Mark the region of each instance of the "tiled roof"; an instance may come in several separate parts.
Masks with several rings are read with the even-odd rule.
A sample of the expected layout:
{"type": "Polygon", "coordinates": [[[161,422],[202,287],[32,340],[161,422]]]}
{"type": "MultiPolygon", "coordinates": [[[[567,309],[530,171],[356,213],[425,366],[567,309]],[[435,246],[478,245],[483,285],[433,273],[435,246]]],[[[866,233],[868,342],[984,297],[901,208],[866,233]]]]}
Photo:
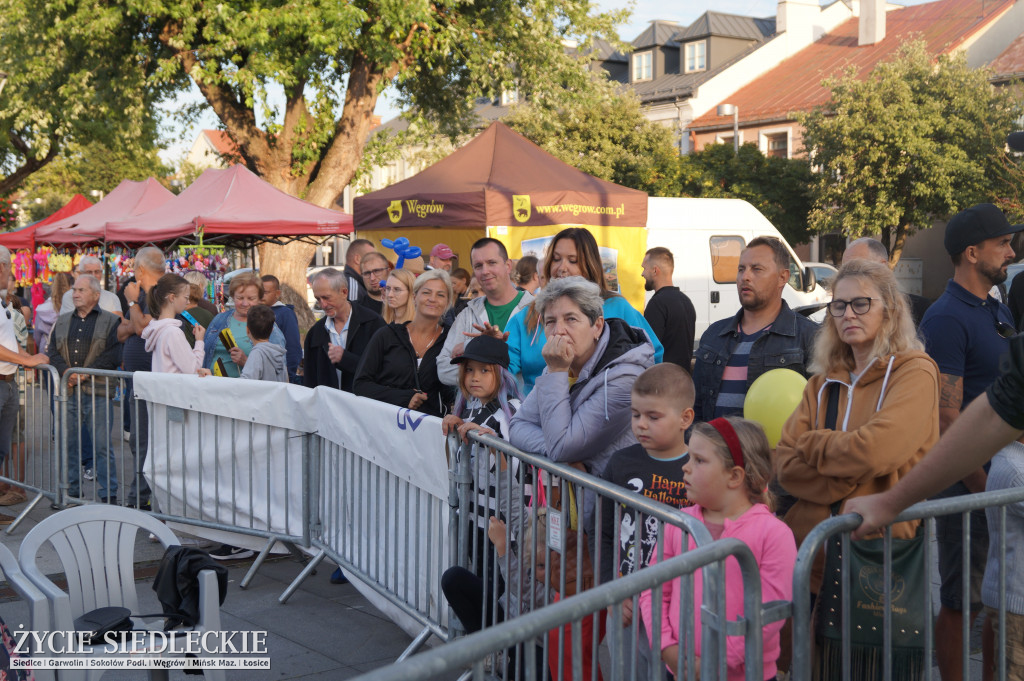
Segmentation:
{"type": "Polygon", "coordinates": [[[763,19],[745,16],[708,11],[687,27],[677,33],[672,40],[683,42],[712,35],[717,36],[762,41],[775,32],[775,18],[763,19]]]}
{"type": "Polygon", "coordinates": [[[635,49],[642,49],[654,46],[661,46],[678,47],[678,43],[673,41],[673,36],[678,33],[681,27],[677,22],[662,20],[655,20],[650,22],[650,25],[631,43],[635,49]]]}
{"type": "Polygon", "coordinates": [[[1022,33],[989,65],[993,71],[996,79],[1003,79],[1013,77],[1019,77],[1024,75],[1024,33],[1022,33]]]}
{"type": "Polygon", "coordinates": [[[203,132],[217,153],[224,157],[226,161],[232,164],[237,162],[240,158],[238,147],[230,137],[226,131],[210,129],[203,130],[203,132]]]}
{"type": "MultiPolygon", "coordinates": [[[[853,17],[814,43],[758,78],[754,82],[723,99],[723,103],[737,105],[742,122],[791,119],[792,112],[808,110],[829,100],[830,92],[820,85],[823,79],[837,75],[852,65],[862,77],[878,63],[892,56],[903,42],[915,39],[923,39],[932,55],[949,52],[1007,8],[1014,0],[941,0],[934,2],[889,11],[886,15],[886,38],[873,45],[858,47],[858,19],[853,17]]],[[[690,129],[731,125],[732,117],[719,117],[712,106],[710,111],[693,122],[690,129]]]]}

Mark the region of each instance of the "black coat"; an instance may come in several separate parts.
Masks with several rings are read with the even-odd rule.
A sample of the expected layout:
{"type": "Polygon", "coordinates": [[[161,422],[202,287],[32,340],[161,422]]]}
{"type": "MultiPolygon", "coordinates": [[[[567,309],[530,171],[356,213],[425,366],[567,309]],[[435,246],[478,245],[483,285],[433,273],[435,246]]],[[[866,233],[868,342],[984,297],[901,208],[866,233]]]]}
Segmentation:
{"type": "Polygon", "coordinates": [[[428,398],[417,410],[435,416],[443,416],[454,399],[453,389],[441,383],[437,374],[436,360],[444,345],[449,329],[443,326],[439,337],[424,355],[417,371],[415,351],[409,336],[406,324],[391,323],[377,332],[368,344],[356,374],[354,389],[355,394],[406,408],[417,391],[427,392],[428,398]]]}
{"type": "Polygon", "coordinates": [[[339,363],[330,362],[327,351],[330,343],[330,335],[326,329],[326,317],[318,321],[307,333],[304,343],[304,368],[303,382],[306,387],[326,386],[339,389],[337,371],[342,371],[341,391],[352,392],[354,379],[362,356],[371,339],[378,330],[384,327],[385,323],[381,317],[362,305],[357,303],[351,305],[350,320],[345,350],[339,363]]]}

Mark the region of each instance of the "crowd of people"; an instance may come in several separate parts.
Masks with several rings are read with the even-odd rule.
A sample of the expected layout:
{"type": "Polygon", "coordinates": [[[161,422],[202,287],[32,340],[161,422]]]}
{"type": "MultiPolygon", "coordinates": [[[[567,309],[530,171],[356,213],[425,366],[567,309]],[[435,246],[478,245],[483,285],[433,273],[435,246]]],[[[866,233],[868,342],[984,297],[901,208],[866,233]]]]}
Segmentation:
{"type": "MultiPolygon", "coordinates": [[[[906,505],[927,495],[950,496],[1021,484],[1024,474],[1021,444],[1024,346],[1008,307],[990,292],[1004,281],[1014,254],[1009,241],[1024,225],[1011,225],[997,207],[981,203],[950,219],[945,241],[955,276],[935,303],[902,294],[881,242],[862,238],[847,246],[821,326],[787,305],[782,295],[790,279],[788,248],[775,237],[754,238],[742,249],[736,274],[740,310],[714,323],[696,340],[694,303],[673,283],[674,255],[662,246],[649,249],[639,266],[650,299],[642,312],[609,287],[596,240],[585,228],[566,228],[552,238],[542,258],[527,256],[513,262],[501,240],[481,238],[471,246],[466,270],[444,243],[399,270],[366,238],[349,244],[344,268],[321,268],[308,282],[322,317],[302,335],[293,305],[283,303],[281,282],[271,274],[241,273],[230,280],[228,309],[218,313],[204,297],[202,273],[166,274],[161,251],[143,247],[135,256],[135,277],[118,296],[101,288],[102,262],[83,257],[74,278],[55,276],[50,298],[35,314],[36,355],[27,352],[13,300],[0,317],[0,460],[17,460],[15,365],[150,371],[267,380],[336,389],[442,418],[443,433],[459,433],[477,458],[490,456],[465,438],[475,430],[683,509],[706,525],[712,537],[739,537],[759,562],[764,600],[790,599],[796,551],[812,528],[830,516],[855,511],[866,518],[859,535],[873,538],[906,505]],[[768,441],[760,425],[742,418],[747,389],[760,375],[787,368],[809,379],[777,443],[768,441]],[[1006,445],[989,469],[963,422],[985,426],[983,445],[992,451],[1006,445]],[[1002,357],[1010,356],[1010,369],[1000,375],[1002,357]]],[[[942,681],[960,681],[961,621],[1001,605],[993,597],[1000,567],[1006,571],[1007,640],[1012,678],[1024,678],[1024,561],[1001,563],[980,511],[971,520],[971,550],[965,560],[958,515],[938,522],[941,607],[935,628],[942,681]]],[[[591,550],[600,542],[602,564],[590,566],[599,583],[684,551],[682,533],[669,527],[659,552],[657,527],[635,527],[616,540],[611,502],[579,499],[579,522],[591,550]]],[[[90,389],[90,399],[67,402],[84,431],[68,434],[69,493],[80,493],[80,476],[96,481],[99,501],[116,503],[120,486],[107,432],[86,432],[96,413],[111,414],[113,397],[69,374],[68,389],[90,389]]],[[[486,611],[515,614],[566,595],[537,575],[528,593],[504,593],[515,580],[453,568],[441,580],[447,598],[468,630],[481,627],[486,611]]],[[[660,660],[679,673],[678,582],[665,586],[661,608],[653,608],[650,593],[640,598],[640,647],[629,654],[642,673],[660,660]],[[660,630],[662,650],[651,651],[649,633],[660,630]]],[[[512,521],[532,499],[507,499],[499,509],[493,492],[503,476],[521,473],[492,459],[478,480],[480,548],[499,558],[518,548],[512,521]]],[[[781,653],[782,623],[765,626],[763,678],[774,678],[781,653]]],[[[146,458],[146,411],[131,408],[132,448],[140,462],[146,458]]],[[[742,577],[726,565],[726,607],[731,617],[742,612],[742,577]]],[[[590,617],[584,627],[605,631],[634,623],[631,601],[622,606],[621,621],[590,617]]],[[[746,663],[740,638],[727,649],[729,679],[744,678],[746,663]]],[[[149,488],[137,473],[125,498],[132,506],[150,508],[149,488]]],[[[1023,510],[1010,512],[1007,538],[1024,536],[1023,510]]],[[[213,553],[220,559],[246,558],[253,552],[225,545],[213,553]]],[[[16,487],[0,488],[0,506],[23,502],[16,487]]],[[[913,537],[919,523],[895,524],[892,537],[913,537]]],[[[8,280],[11,254],[0,248],[0,279],[8,280]]],[[[984,645],[986,665],[993,665],[990,615],[984,645]]],[[[588,673],[590,636],[584,635],[584,673],[588,673]]],[[[811,592],[822,584],[819,560],[811,592]]]]}

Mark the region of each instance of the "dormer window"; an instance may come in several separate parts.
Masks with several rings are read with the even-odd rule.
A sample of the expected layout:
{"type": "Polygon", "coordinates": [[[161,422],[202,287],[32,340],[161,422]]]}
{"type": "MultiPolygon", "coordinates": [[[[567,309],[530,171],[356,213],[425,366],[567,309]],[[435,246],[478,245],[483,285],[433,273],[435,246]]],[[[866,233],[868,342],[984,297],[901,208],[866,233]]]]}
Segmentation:
{"type": "Polygon", "coordinates": [[[684,69],[686,73],[703,71],[706,70],[706,41],[699,41],[684,44],[684,69]]]}
{"type": "Polygon", "coordinates": [[[633,82],[644,81],[653,79],[653,53],[649,51],[632,55],[633,82]]]}

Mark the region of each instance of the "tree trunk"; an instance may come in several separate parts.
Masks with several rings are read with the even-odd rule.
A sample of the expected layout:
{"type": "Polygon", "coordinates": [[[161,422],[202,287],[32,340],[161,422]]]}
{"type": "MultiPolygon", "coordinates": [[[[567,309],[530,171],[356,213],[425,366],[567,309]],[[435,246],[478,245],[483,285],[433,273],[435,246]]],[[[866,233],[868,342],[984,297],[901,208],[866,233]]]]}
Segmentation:
{"type": "Polygon", "coordinates": [[[258,246],[260,261],[260,274],[272,274],[278,278],[282,285],[282,296],[283,302],[294,305],[300,328],[307,329],[315,323],[315,318],[308,306],[306,295],[306,270],[315,252],[315,246],[309,243],[296,241],[283,246],[264,242],[258,246]]]}
{"type": "Polygon", "coordinates": [[[902,251],[905,245],[908,234],[906,225],[902,225],[895,228],[895,235],[893,239],[893,243],[890,249],[889,262],[889,267],[894,270],[898,263],[902,255],[902,251]]]}

